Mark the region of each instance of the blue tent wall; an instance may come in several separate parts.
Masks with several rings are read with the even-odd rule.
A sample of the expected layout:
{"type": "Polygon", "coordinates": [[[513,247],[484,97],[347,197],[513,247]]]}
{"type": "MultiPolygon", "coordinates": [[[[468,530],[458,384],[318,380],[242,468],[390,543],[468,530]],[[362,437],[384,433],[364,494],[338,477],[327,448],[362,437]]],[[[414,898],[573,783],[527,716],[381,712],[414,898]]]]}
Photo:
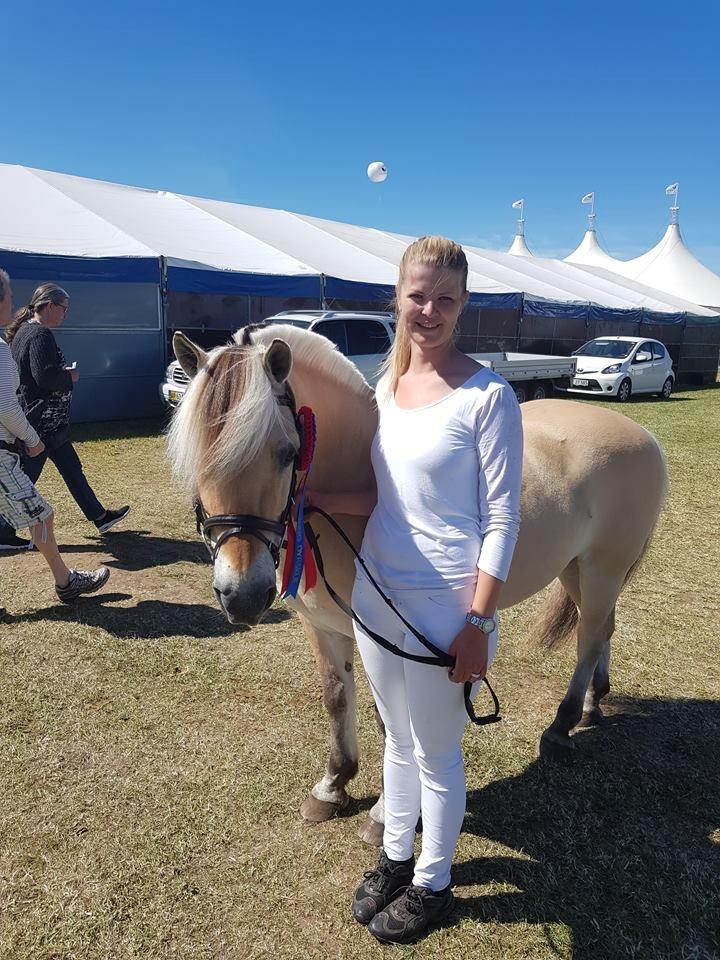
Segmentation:
{"type": "Polygon", "coordinates": [[[76,361],[80,377],[73,395],[72,416],[75,421],[106,420],[154,416],[162,412],[158,386],[163,376],[165,361],[165,343],[160,296],[160,261],[156,258],[99,258],[61,257],[0,251],[0,266],[10,275],[13,291],[13,301],[16,307],[26,303],[39,283],[50,281],[63,285],[70,296],[70,307],[66,320],[56,332],[56,339],[68,363],[76,361]]]}
{"type": "MultiPolygon", "coordinates": [[[[170,263],[165,270],[162,258],[100,258],[68,257],[0,251],[0,265],[11,276],[16,306],[26,302],[37,284],[49,280],[65,286],[72,300],[67,319],[56,335],[68,362],[77,361],[81,376],[73,401],[74,420],[103,420],[153,416],[162,411],[158,389],[164,373],[167,334],[163,296],[165,290],[252,299],[258,307],[265,298],[305,298],[321,306],[323,292],[328,302],[344,300],[376,309],[386,309],[394,293],[392,286],[351,281],[317,275],[279,276],[219,271],[170,263]]],[[[639,310],[614,310],[587,303],[568,304],[526,297],[521,294],[472,294],[461,325],[461,347],[468,350],[522,349],[543,352],[567,352],[594,336],[629,333],[664,339],[675,361],[680,358],[680,374],[707,379],[709,367],[717,364],[720,318],[706,320],[683,314],[668,315],[639,310]]]]}

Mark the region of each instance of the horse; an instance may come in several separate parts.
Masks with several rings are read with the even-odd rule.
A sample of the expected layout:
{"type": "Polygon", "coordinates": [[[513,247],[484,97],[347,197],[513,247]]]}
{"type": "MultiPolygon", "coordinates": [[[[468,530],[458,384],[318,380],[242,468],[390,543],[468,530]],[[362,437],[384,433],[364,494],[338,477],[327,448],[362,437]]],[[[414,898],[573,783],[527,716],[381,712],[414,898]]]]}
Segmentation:
{"type": "MultiPolygon", "coordinates": [[[[213,555],[213,586],[217,601],[231,624],[255,625],[276,599],[283,562],[283,543],[297,481],[296,470],[303,438],[296,411],[303,405],[313,409],[318,426],[313,466],[306,478],[308,491],[366,491],[374,488],[369,449],[378,423],[374,394],[356,367],[323,336],[285,324],[242,328],[228,345],[206,352],[179,332],[173,337],[175,355],[192,381],[168,431],[168,452],[175,474],[191,491],[213,555]]],[[[538,640],[551,648],[576,633],[577,663],[552,724],[540,735],[539,752],[544,758],[567,756],[576,748],[570,731],[602,720],[601,700],[609,693],[610,646],[618,597],[638,567],[651,541],[667,490],[667,465],[658,443],[648,431],[617,412],[565,399],[545,399],[522,405],[525,444],[519,538],[498,608],[509,608],[553,584],[537,627],[538,640]]],[[[311,590],[305,581],[290,605],[298,614],[316,658],[331,729],[331,748],[325,772],[300,808],[304,819],[320,823],[340,813],[350,801],[345,787],[358,770],[353,632],[350,619],[331,598],[321,577],[311,590]]],[[[350,599],[355,572],[353,555],[326,520],[313,514],[310,525],[321,550],[328,581],[347,603],[350,599]]],[[[382,843],[383,794],[359,831],[365,842],[382,843]]],[[[343,516],[334,518],[359,550],[366,518],[343,516]]]]}

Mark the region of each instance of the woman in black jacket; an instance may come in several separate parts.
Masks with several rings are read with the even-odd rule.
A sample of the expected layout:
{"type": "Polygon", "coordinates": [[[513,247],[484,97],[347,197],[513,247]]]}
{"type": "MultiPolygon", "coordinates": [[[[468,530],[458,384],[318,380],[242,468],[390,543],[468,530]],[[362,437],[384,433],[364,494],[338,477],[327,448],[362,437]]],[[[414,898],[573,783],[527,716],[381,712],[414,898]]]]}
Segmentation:
{"type": "Polygon", "coordinates": [[[52,460],[84,515],[102,534],[126,517],[130,507],[126,505],[116,510],[106,509],[98,499],[84,474],[81,462],[71,442],[69,423],[69,414],[73,388],[80,376],[75,367],[68,367],[52,331],[64,321],[69,305],[69,297],[66,291],[52,283],[45,283],[36,289],[28,305],[17,313],[5,333],[20,374],[19,398],[26,415],[46,445],[44,453],[23,463],[23,468],[32,482],[36,482],[48,457],[52,460]]]}

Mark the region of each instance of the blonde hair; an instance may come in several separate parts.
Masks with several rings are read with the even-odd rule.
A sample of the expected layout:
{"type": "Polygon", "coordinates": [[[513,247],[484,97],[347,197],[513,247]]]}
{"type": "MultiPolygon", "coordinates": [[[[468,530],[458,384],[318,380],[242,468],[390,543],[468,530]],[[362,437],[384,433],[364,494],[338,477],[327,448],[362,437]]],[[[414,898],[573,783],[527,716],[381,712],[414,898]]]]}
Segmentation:
{"type": "Polygon", "coordinates": [[[381,381],[381,393],[388,396],[394,393],[400,378],[408,369],[411,351],[409,334],[400,314],[400,291],[410,267],[417,264],[457,273],[464,293],[467,288],[468,265],[466,256],[461,246],[450,239],[438,236],[425,236],[416,240],[406,248],[400,263],[395,297],[393,304],[396,314],[396,326],[394,342],[388,355],[382,366],[381,381]]]}

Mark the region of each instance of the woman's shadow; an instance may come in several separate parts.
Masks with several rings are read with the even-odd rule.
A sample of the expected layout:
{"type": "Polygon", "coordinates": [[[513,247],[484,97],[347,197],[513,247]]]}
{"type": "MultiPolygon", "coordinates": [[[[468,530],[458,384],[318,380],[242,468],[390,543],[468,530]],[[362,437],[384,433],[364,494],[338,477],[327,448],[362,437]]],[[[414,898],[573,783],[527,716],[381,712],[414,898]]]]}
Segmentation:
{"type": "Polygon", "coordinates": [[[615,700],[604,725],[577,733],[578,755],[574,763],[534,761],[520,775],[501,780],[469,794],[465,831],[515,849],[519,856],[481,858],[458,864],[452,873],[455,885],[504,884],[513,890],[459,899],[458,916],[505,924],[542,924],[549,954],[583,960],[616,960],[624,957],[710,960],[720,958],[720,703],[714,701],[615,700]],[[553,923],[570,928],[571,948],[554,941],[553,923]]]}

